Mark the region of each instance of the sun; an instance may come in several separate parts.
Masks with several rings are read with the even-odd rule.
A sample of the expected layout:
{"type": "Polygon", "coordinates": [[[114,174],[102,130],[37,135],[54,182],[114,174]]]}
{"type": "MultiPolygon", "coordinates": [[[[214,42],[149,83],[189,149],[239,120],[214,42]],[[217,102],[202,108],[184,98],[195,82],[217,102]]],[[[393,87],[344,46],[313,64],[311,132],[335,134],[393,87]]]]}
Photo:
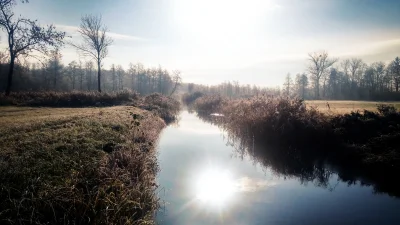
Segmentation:
{"type": "Polygon", "coordinates": [[[175,21],[179,24],[181,29],[191,33],[195,36],[202,39],[208,39],[217,40],[222,38],[226,41],[226,37],[233,38],[249,31],[248,29],[259,24],[263,15],[265,15],[266,11],[271,5],[270,0],[174,0],[173,13],[175,21]]]}
{"type": "Polygon", "coordinates": [[[199,200],[206,203],[217,204],[221,204],[227,202],[231,198],[235,191],[235,183],[229,171],[223,171],[215,169],[211,169],[206,171],[199,176],[197,181],[196,188],[196,195],[199,200]]]}

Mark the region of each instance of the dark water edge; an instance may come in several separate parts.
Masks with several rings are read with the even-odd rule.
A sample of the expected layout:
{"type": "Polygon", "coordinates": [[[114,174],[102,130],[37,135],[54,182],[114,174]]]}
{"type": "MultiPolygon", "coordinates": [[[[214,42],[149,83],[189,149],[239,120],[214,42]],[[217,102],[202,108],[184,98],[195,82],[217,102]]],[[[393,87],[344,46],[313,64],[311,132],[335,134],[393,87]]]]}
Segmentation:
{"type": "Polygon", "coordinates": [[[160,197],[166,202],[164,210],[158,214],[157,219],[160,224],[356,224],[397,224],[400,220],[400,203],[395,183],[395,176],[381,176],[384,182],[380,183],[359,171],[341,167],[336,167],[323,160],[317,160],[305,157],[301,159],[277,154],[260,154],[263,147],[260,143],[244,142],[229,136],[216,126],[217,121],[206,119],[201,120],[194,114],[183,111],[179,125],[170,127],[165,130],[161,137],[159,148],[161,173],[158,179],[160,186],[165,188],[160,192],[160,197]],[[229,170],[234,174],[235,179],[247,181],[249,190],[236,193],[229,202],[222,207],[217,208],[194,200],[193,185],[197,176],[210,165],[229,170]]]}

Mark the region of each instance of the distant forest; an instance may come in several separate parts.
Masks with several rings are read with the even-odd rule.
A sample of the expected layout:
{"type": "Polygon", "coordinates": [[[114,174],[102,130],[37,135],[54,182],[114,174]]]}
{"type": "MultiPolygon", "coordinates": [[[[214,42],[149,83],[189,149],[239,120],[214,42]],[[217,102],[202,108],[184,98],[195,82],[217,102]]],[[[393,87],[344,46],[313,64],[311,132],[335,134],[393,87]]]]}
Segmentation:
{"type": "MultiPolygon", "coordinates": [[[[299,73],[294,76],[287,74],[282,87],[261,87],[254,85],[243,85],[236,81],[227,82],[217,85],[205,85],[190,83],[185,85],[184,92],[192,93],[198,91],[209,94],[218,94],[229,97],[247,97],[255,95],[283,96],[296,97],[307,99],[350,100],[400,100],[399,86],[400,78],[400,60],[398,56],[387,65],[382,62],[367,64],[360,59],[356,58],[342,60],[330,59],[325,52],[309,54],[310,62],[306,72],[299,73]]],[[[66,65],[62,64],[62,55],[56,50],[51,52],[49,60],[39,63],[30,63],[26,61],[22,64],[15,63],[13,91],[70,91],[74,90],[87,91],[97,91],[97,77],[95,65],[92,61],[73,61],[66,65]]],[[[171,94],[175,86],[175,77],[179,77],[180,71],[169,71],[161,67],[147,68],[142,64],[136,62],[125,69],[119,65],[112,65],[109,70],[102,69],[102,90],[107,91],[134,90],[144,95],[156,92],[166,95],[171,94]]],[[[0,91],[4,91],[6,87],[7,73],[9,65],[5,57],[0,55],[0,91]]]]}
{"type": "Polygon", "coordinates": [[[192,93],[198,91],[208,94],[219,94],[223,96],[234,98],[241,97],[246,97],[254,95],[282,96],[289,97],[296,97],[304,99],[348,100],[365,100],[388,101],[400,101],[400,95],[399,88],[400,82],[400,61],[399,56],[386,65],[384,62],[376,62],[369,64],[364,63],[362,59],[357,58],[345,59],[341,61],[334,58],[330,58],[326,51],[309,54],[309,64],[306,72],[295,74],[294,78],[291,74],[286,74],[285,81],[281,87],[271,88],[263,88],[253,85],[241,85],[238,81],[227,82],[217,85],[201,85],[190,83],[187,86],[187,92],[192,93]]]}
{"type": "MultiPolygon", "coordinates": [[[[26,62],[23,64],[16,64],[14,70],[13,91],[71,91],[75,90],[84,91],[97,91],[97,70],[93,61],[71,61],[68,65],[64,65],[61,60],[61,54],[57,51],[53,51],[50,58],[46,62],[38,63],[32,63],[26,62]]],[[[101,86],[102,90],[107,91],[135,90],[141,94],[145,95],[157,92],[166,95],[171,94],[175,86],[175,82],[174,77],[179,76],[180,71],[168,71],[160,66],[155,68],[147,68],[138,62],[137,64],[130,64],[129,68],[125,69],[119,65],[112,65],[109,70],[102,69],[101,86]]],[[[4,92],[6,88],[7,73],[9,64],[4,61],[0,63],[0,91],[4,92]]]]}
{"type": "Polygon", "coordinates": [[[248,97],[256,95],[260,95],[279,96],[281,92],[280,87],[273,88],[261,87],[254,85],[247,84],[247,85],[240,84],[237,80],[232,82],[228,81],[217,85],[207,85],[190,83],[186,84],[188,93],[201,92],[205,94],[211,94],[211,95],[215,94],[227,97],[235,98],[239,98],[248,97]]]}

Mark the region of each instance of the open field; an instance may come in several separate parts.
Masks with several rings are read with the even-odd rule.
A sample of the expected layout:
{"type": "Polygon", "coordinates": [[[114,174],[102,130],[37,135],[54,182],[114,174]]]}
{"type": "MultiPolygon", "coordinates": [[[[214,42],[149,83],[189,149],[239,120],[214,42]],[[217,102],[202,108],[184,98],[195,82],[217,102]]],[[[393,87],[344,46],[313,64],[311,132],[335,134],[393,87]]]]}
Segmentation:
{"type": "Polygon", "coordinates": [[[35,108],[10,106],[12,107],[0,107],[0,181],[0,224],[85,224],[89,223],[124,224],[152,224],[153,214],[158,206],[158,199],[155,192],[155,177],[158,170],[155,147],[159,133],[165,125],[164,121],[150,112],[129,106],[120,106],[104,108],[35,108]]]}
{"type": "Polygon", "coordinates": [[[360,111],[366,110],[373,111],[377,111],[377,105],[380,104],[386,104],[393,105],[398,109],[400,109],[400,102],[385,102],[363,101],[339,101],[319,100],[316,100],[312,101],[306,101],[307,106],[317,107],[316,108],[320,112],[336,114],[341,114],[350,113],[350,112],[359,110],[360,111]],[[330,110],[329,108],[328,108],[327,103],[329,103],[330,110]]]}

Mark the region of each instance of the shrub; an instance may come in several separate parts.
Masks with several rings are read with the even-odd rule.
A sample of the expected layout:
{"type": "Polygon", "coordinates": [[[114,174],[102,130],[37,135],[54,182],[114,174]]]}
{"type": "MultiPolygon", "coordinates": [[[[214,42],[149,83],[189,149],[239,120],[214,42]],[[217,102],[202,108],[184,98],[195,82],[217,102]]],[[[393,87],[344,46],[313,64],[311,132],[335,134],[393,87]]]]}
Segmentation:
{"type": "Polygon", "coordinates": [[[395,114],[397,113],[397,109],[392,105],[388,105],[380,104],[378,105],[377,106],[378,112],[385,116],[392,115],[390,114],[395,114]]]}
{"type": "Polygon", "coordinates": [[[194,103],[194,101],[201,97],[202,97],[205,95],[201,92],[196,92],[189,94],[185,94],[182,96],[182,100],[186,105],[190,105],[194,103]]]}
{"type": "Polygon", "coordinates": [[[267,141],[271,144],[275,144],[289,146],[291,145],[312,147],[311,146],[321,143],[316,141],[310,142],[306,140],[326,139],[327,131],[327,118],[312,108],[307,110],[303,101],[296,99],[291,100],[283,98],[269,98],[263,96],[242,100],[234,101],[222,111],[226,118],[230,122],[226,123],[225,128],[231,133],[239,137],[246,136],[250,139],[256,139],[267,141]]]}
{"type": "Polygon", "coordinates": [[[365,109],[363,113],[356,111],[358,112],[352,112],[348,114],[340,115],[335,116],[330,119],[330,123],[332,127],[336,130],[341,131],[336,133],[341,141],[345,143],[365,144],[372,138],[381,137],[379,136],[384,135],[391,134],[400,132],[400,128],[398,124],[400,120],[400,115],[393,106],[381,105],[377,107],[379,112],[372,112],[365,109]]]}
{"type": "Polygon", "coordinates": [[[197,99],[194,103],[194,109],[201,112],[210,113],[220,113],[224,106],[226,106],[226,103],[228,103],[228,100],[225,98],[220,96],[220,95],[217,95],[213,96],[204,96],[197,99]]]}
{"type": "Polygon", "coordinates": [[[165,96],[158,93],[154,93],[145,97],[143,102],[141,106],[141,108],[154,112],[157,116],[161,117],[166,123],[169,123],[175,120],[180,110],[180,103],[176,100],[170,97],[165,96]]]}

